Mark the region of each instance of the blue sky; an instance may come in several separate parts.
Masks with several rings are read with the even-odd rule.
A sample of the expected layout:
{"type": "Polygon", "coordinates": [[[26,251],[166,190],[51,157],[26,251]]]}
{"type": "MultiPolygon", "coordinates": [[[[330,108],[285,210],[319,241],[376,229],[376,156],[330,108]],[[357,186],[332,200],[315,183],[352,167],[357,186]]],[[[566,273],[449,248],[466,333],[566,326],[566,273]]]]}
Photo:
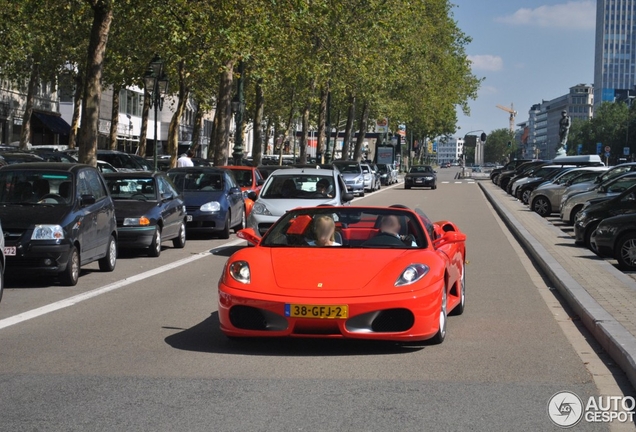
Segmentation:
{"type": "Polygon", "coordinates": [[[533,104],[560,96],[568,92],[570,87],[580,83],[593,84],[595,23],[596,0],[450,0],[454,4],[453,15],[461,30],[472,38],[472,42],[466,47],[466,52],[472,63],[473,73],[480,78],[484,78],[476,100],[470,101],[471,116],[465,116],[458,109],[458,124],[460,129],[455,136],[461,136],[470,131],[480,129],[488,131],[509,126],[509,114],[497,108],[497,103],[509,107],[512,102],[517,113],[516,124],[528,119],[528,111],[533,104]]]}

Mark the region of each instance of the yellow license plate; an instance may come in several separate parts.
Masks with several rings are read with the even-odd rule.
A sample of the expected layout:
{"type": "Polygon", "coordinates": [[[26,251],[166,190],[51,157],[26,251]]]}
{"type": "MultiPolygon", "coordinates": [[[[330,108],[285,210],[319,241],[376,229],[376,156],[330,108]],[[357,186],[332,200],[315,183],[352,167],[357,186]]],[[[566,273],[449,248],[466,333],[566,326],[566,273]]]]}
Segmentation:
{"type": "Polygon", "coordinates": [[[315,305],[293,304],[285,304],[285,315],[288,317],[333,319],[346,319],[348,316],[348,305],[315,305]]]}

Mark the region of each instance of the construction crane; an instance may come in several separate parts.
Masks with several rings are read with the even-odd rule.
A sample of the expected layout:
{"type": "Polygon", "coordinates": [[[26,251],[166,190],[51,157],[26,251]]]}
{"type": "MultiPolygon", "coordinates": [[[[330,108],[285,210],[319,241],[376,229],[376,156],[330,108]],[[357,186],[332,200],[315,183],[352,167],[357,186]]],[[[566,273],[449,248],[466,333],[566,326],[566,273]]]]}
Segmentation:
{"type": "Polygon", "coordinates": [[[515,119],[517,112],[514,108],[514,106],[512,102],[510,107],[506,107],[499,104],[495,106],[500,109],[509,113],[510,114],[509,119],[509,124],[510,132],[514,132],[515,120],[515,119]]]}

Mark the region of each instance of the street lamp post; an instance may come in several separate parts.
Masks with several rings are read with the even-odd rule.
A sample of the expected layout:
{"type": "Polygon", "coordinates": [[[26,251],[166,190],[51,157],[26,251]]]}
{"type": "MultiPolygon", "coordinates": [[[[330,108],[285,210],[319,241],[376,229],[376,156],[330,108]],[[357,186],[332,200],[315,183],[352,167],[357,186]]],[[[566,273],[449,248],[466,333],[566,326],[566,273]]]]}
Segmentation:
{"type": "Polygon", "coordinates": [[[242,161],[244,153],[243,142],[243,128],[245,104],[244,95],[244,62],[240,61],[238,69],[239,73],[239,78],[237,82],[237,92],[232,104],[232,110],[235,114],[235,138],[232,156],[233,156],[235,166],[242,165],[242,161]]]}
{"type": "Polygon", "coordinates": [[[164,61],[157,55],[155,55],[151,62],[147,71],[144,76],[144,80],[146,92],[150,100],[150,107],[154,108],[154,150],[153,161],[154,171],[157,172],[157,158],[158,148],[157,125],[157,121],[158,111],[162,111],[164,97],[168,89],[168,80],[164,70],[164,61]]]}

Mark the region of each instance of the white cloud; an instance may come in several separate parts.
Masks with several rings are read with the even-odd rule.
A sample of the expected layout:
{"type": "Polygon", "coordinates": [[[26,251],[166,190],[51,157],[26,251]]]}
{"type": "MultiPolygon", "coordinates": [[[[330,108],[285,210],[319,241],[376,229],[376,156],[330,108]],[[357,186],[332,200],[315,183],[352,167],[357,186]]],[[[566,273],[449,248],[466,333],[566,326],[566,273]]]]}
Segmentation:
{"type": "Polygon", "coordinates": [[[503,67],[503,60],[501,57],[493,55],[472,55],[466,56],[471,63],[474,70],[493,71],[500,71],[503,67]]]}
{"type": "Polygon", "coordinates": [[[488,95],[497,94],[499,93],[498,89],[494,86],[481,86],[479,90],[479,95],[482,96],[488,95]]]}
{"type": "Polygon", "coordinates": [[[567,29],[577,29],[590,30],[595,28],[596,22],[596,1],[590,0],[584,0],[582,1],[568,1],[567,3],[548,6],[544,5],[534,9],[526,8],[519,9],[511,15],[496,17],[494,21],[512,25],[534,26],[567,29]]]}

